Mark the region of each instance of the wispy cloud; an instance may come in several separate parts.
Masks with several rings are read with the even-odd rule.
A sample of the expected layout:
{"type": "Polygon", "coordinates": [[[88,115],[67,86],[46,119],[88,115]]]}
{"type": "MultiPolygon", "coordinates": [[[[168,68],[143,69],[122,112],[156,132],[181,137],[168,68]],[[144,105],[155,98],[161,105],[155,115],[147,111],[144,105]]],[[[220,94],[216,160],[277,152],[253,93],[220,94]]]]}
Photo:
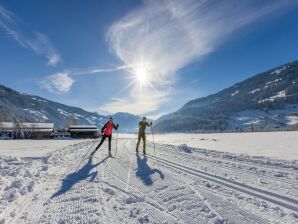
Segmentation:
{"type": "Polygon", "coordinates": [[[128,69],[128,67],[126,66],[117,66],[119,67],[107,68],[82,68],[72,69],[68,70],[69,73],[74,76],[88,75],[93,74],[103,73],[114,72],[128,69]]]}
{"type": "Polygon", "coordinates": [[[80,76],[96,74],[103,73],[114,72],[124,70],[128,69],[127,68],[126,66],[118,66],[120,67],[110,68],[85,68],[67,69],[62,72],[57,73],[46,76],[45,78],[38,82],[41,88],[46,90],[52,93],[59,94],[63,94],[69,92],[71,88],[75,81],[74,78],[76,76],[80,76]]]}
{"type": "Polygon", "coordinates": [[[111,26],[106,37],[112,51],[128,69],[131,73],[135,73],[140,65],[145,67],[148,74],[151,85],[143,86],[141,90],[135,86],[129,89],[128,93],[123,97],[116,99],[100,108],[109,112],[122,111],[126,111],[137,114],[142,114],[158,110],[161,104],[168,102],[174,90],[173,86],[175,82],[175,73],[180,69],[192,62],[200,59],[204,56],[215,50],[218,45],[224,42],[227,37],[236,30],[261,18],[289,8],[294,1],[286,0],[282,1],[276,0],[269,1],[233,0],[229,1],[213,0],[173,0],[171,1],[162,0],[158,1],[144,1],[144,5],[132,11],[111,26]]]}
{"type": "Polygon", "coordinates": [[[9,11],[0,5],[0,27],[6,32],[8,36],[12,38],[21,46],[27,49],[31,50],[37,54],[42,55],[47,58],[47,65],[54,66],[61,62],[61,59],[59,55],[53,47],[48,37],[44,34],[33,30],[29,28],[13,13],[9,11]]]}
{"type": "Polygon", "coordinates": [[[57,73],[50,75],[40,82],[40,84],[41,88],[45,89],[52,93],[58,94],[62,94],[68,92],[75,81],[68,75],[70,74],[63,72],[65,73],[57,73]]]}

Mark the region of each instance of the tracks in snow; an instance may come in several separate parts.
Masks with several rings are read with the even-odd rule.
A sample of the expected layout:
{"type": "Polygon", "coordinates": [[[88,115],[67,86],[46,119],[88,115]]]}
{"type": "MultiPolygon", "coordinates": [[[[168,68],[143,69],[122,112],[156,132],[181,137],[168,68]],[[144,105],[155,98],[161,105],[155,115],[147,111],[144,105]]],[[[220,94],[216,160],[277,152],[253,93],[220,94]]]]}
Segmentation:
{"type": "MultiPolygon", "coordinates": [[[[272,192],[261,189],[241,183],[222,177],[206,172],[178,163],[165,159],[155,157],[155,156],[147,154],[147,157],[154,161],[154,160],[158,161],[161,165],[172,168],[197,177],[222,185],[229,188],[249,195],[272,203],[283,207],[291,210],[298,213],[298,200],[291,198],[272,192]]],[[[133,147],[129,146],[129,141],[126,146],[133,152],[133,147]]]]}
{"type": "MultiPolygon", "coordinates": [[[[240,163],[241,162],[232,161],[232,167],[231,165],[225,166],[227,165],[222,165],[225,161],[222,159],[218,160],[218,159],[209,158],[209,160],[205,160],[202,156],[199,156],[195,155],[195,159],[199,160],[201,166],[202,165],[210,165],[210,163],[212,163],[212,167],[215,167],[220,169],[229,170],[230,172],[234,172],[238,173],[239,166],[246,166],[240,163]],[[221,163],[219,164],[218,162],[220,161],[221,163]]],[[[248,168],[246,168],[245,173],[253,176],[257,178],[261,178],[265,180],[270,180],[270,181],[274,180],[274,182],[278,182],[282,184],[298,185],[298,181],[287,179],[289,180],[284,180],[280,178],[278,178],[274,176],[269,176],[261,173],[257,173],[257,174],[253,171],[247,169],[252,168],[250,167],[248,168]]],[[[262,169],[264,169],[264,168],[263,166],[262,169]]],[[[259,168],[261,167],[259,166],[258,166],[259,168]]],[[[265,169],[269,169],[267,168],[265,168],[265,169]]],[[[242,174],[241,171],[240,174],[242,174]]]]}
{"type": "MultiPolygon", "coordinates": [[[[119,143],[119,151],[116,160],[105,156],[107,149],[104,145],[92,161],[83,161],[76,173],[75,169],[81,157],[92,144],[88,143],[74,150],[58,153],[57,157],[66,156],[66,160],[58,160],[55,169],[57,173],[43,177],[45,182],[29,195],[25,199],[19,206],[23,209],[16,210],[17,215],[11,219],[5,219],[11,223],[117,223],[214,223],[223,223],[226,218],[229,223],[258,223],[266,224],[270,221],[251,212],[241,208],[211,191],[201,187],[201,179],[212,182],[232,190],[237,191],[291,210],[297,213],[298,209],[298,200],[241,183],[194,168],[169,159],[158,158],[152,155],[134,158],[134,149],[130,145],[131,141],[124,140],[119,143]],[[164,179],[152,170],[158,170],[148,166],[146,161],[139,161],[145,158],[157,163],[166,168],[167,174],[164,179]],[[148,184],[145,180],[149,175],[152,180],[152,184],[148,184]],[[194,176],[196,181],[190,181],[190,176],[194,176]],[[67,166],[64,161],[70,162],[67,166]]],[[[11,213],[12,209],[7,209],[6,213],[11,213]]]]}
{"type": "MultiPolygon", "coordinates": [[[[148,222],[153,223],[207,223],[218,220],[221,220],[206,204],[201,195],[194,191],[188,186],[183,183],[182,184],[180,179],[176,179],[170,176],[164,179],[160,177],[154,176],[147,164],[138,162],[137,167],[135,163],[131,164],[131,157],[134,155],[129,152],[122,155],[130,155],[130,159],[125,158],[124,160],[129,161],[124,166],[133,168],[130,172],[136,171],[137,175],[132,175],[130,183],[126,180],[128,179],[124,173],[118,173],[118,176],[112,172],[105,173],[110,177],[106,182],[106,185],[112,189],[118,192],[115,197],[121,194],[124,196],[125,206],[130,207],[131,211],[130,216],[135,217],[142,223],[144,222],[139,218],[138,214],[142,215],[148,222]],[[155,184],[144,181],[149,175],[153,175],[155,184]]],[[[113,167],[115,169],[115,163],[113,167]]]]}
{"type": "MultiPolygon", "coordinates": [[[[60,188],[55,188],[56,192],[48,197],[49,198],[46,204],[42,215],[37,223],[98,223],[99,220],[103,222],[107,223],[105,211],[102,206],[103,201],[98,192],[98,185],[95,180],[97,174],[94,170],[104,162],[92,164],[90,159],[87,163],[83,162],[84,165],[80,167],[76,170],[76,168],[80,159],[73,161],[72,169],[68,170],[67,175],[62,179],[58,179],[58,183],[60,183],[60,188]]],[[[82,154],[77,158],[81,158],[82,154]]]]}

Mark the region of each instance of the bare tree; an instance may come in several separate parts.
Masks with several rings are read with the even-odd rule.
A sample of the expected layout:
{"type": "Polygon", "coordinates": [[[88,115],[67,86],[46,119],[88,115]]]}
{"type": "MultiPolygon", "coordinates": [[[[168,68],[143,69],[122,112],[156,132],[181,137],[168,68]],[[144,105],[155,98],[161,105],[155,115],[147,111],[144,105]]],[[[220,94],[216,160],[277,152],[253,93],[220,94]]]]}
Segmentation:
{"type": "Polygon", "coordinates": [[[73,116],[69,116],[67,119],[65,126],[65,128],[69,128],[70,125],[77,125],[78,124],[77,119],[73,116]]]}
{"type": "Polygon", "coordinates": [[[77,125],[78,124],[78,120],[73,116],[69,116],[66,121],[66,122],[64,126],[65,129],[68,129],[70,125],[77,125]]]}
{"type": "Polygon", "coordinates": [[[13,133],[14,131],[14,138],[20,138],[21,136],[22,123],[17,119],[15,118],[13,122],[14,124],[13,133]]]}
{"type": "Polygon", "coordinates": [[[30,127],[30,132],[29,130],[30,135],[29,133],[29,138],[33,138],[31,137],[35,136],[37,125],[34,123],[32,123],[30,127]]]}
{"type": "Polygon", "coordinates": [[[1,111],[0,114],[0,134],[2,135],[4,131],[4,127],[3,123],[5,120],[5,113],[1,111]]]}

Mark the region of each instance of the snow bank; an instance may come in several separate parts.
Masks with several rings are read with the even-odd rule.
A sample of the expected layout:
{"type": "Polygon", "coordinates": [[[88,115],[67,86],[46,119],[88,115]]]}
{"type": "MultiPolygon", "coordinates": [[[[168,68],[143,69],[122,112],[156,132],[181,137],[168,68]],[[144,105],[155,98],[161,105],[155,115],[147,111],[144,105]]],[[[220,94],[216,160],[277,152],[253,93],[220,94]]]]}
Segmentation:
{"type": "Polygon", "coordinates": [[[28,161],[23,160],[18,157],[8,156],[0,156],[0,214],[7,205],[22,196],[25,195],[34,190],[35,184],[42,172],[46,171],[46,166],[41,165],[41,161],[36,160],[28,161]]]}
{"type": "Polygon", "coordinates": [[[73,139],[69,140],[12,140],[0,141],[0,155],[23,157],[43,157],[47,154],[56,150],[61,149],[67,146],[87,141],[89,141],[90,140],[76,139],[73,139]]]}
{"type": "MultiPolygon", "coordinates": [[[[57,169],[57,165],[73,163],[74,158],[69,158],[70,153],[75,156],[81,153],[80,150],[86,150],[86,146],[90,144],[90,140],[85,140],[57,141],[53,140],[45,141],[27,140],[15,141],[11,141],[3,141],[10,147],[11,151],[5,151],[14,154],[18,154],[22,155],[25,151],[29,157],[24,158],[8,155],[0,155],[0,223],[6,223],[7,219],[1,219],[3,213],[5,213],[5,209],[11,205],[16,206],[22,202],[26,196],[28,197],[33,194],[37,197],[36,193],[43,183],[44,179],[48,179],[50,176],[55,175],[63,169],[63,166],[57,169]],[[38,155],[43,155],[47,152],[51,152],[45,157],[35,157],[38,155]],[[15,144],[13,148],[11,143],[23,143],[21,144],[15,144]],[[78,143],[70,145],[70,143],[74,143],[78,143]],[[43,150],[43,153],[38,152],[43,150]],[[67,145],[64,148],[63,145],[67,145]],[[19,148],[21,152],[18,152],[19,148]]],[[[13,212],[9,214],[9,218],[13,218],[16,214],[13,212]]]]}

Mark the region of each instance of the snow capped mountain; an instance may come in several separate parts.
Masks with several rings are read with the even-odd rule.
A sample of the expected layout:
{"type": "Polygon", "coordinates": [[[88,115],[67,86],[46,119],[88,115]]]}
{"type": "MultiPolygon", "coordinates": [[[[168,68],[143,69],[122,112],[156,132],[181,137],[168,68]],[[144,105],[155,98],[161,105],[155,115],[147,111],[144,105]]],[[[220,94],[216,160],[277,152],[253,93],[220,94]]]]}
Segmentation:
{"type": "Polygon", "coordinates": [[[163,132],[182,132],[223,131],[237,129],[248,129],[252,124],[258,125],[260,129],[267,130],[266,127],[271,129],[297,125],[297,109],[295,113],[290,108],[293,104],[298,103],[298,61],[283,65],[271,70],[261,73],[212,95],[190,101],[177,111],[173,113],[165,115],[158,120],[157,130],[163,132]],[[246,115],[247,111],[251,111],[250,119],[240,119],[244,113],[246,115]],[[286,121],[290,115],[292,123],[286,121]],[[277,109],[281,114],[274,113],[277,109]]]}
{"type": "Polygon", "coordinates": [[[115,122],[121,122],[121,126],[119,128],[120,131],[125,132],[133,132],[137,131],[138,126],[138,122],[139,122],[141,118],[139,116],[128,113],[123,112],[119,112],[113,115],[113,120],[114,118],[115,122]]]}
{"type": "MultiPolygon", "coordinates": [[[[72,117],[76,119],[78,124],[87,125],[95,125],[99,127],[103,126],[106,121],[108,120],[108,116],[104,116],[94,112],[89,112],[77,107],[73,107],[69,106],[59,103],[44,99],[40,97],[22,93],[19,92],[6,87],[0,84],[0,112],[5,112],[5,121],[12,121],[16,118],[23,122],[53,122],[56,128],[61,128],[65,126],[69,117],[72,117]]],[[[117,113],[114,120],[121,124],[120,130],[125,131],[133,131],[132,123],[137,124],[138,117],[127,113],[117,113]]]]}
{"type": "Polygon", "coordinates": [[[233,130],[237,131],[250,130],[256,131],[286,129],[290,129],[291,126],[293,130],[298,128],[298,104],[286,104],[284,109],[272,110],[265,111],[259,110],[245,110],[237,113],[231,116],[229,120],[227,125],[226,130],[233,131],[233,130]]]}

